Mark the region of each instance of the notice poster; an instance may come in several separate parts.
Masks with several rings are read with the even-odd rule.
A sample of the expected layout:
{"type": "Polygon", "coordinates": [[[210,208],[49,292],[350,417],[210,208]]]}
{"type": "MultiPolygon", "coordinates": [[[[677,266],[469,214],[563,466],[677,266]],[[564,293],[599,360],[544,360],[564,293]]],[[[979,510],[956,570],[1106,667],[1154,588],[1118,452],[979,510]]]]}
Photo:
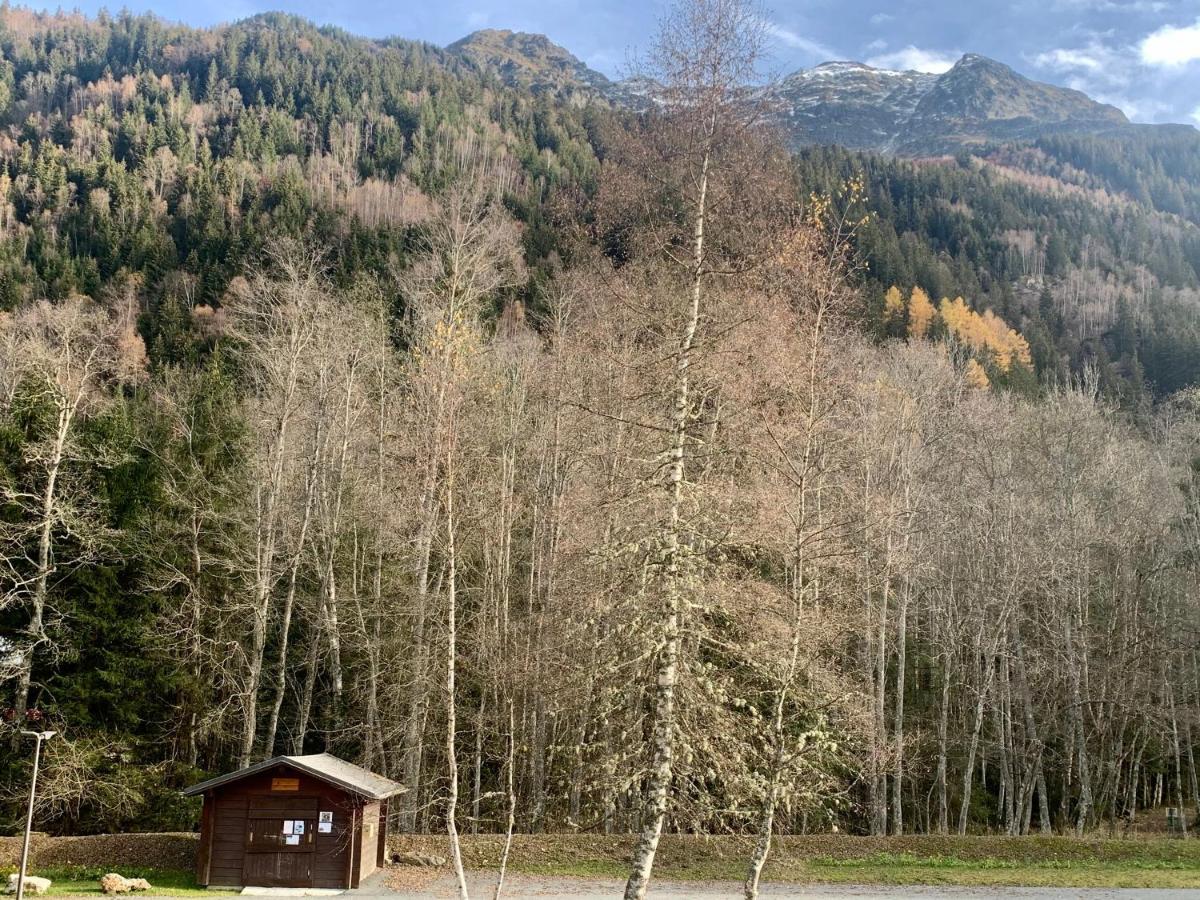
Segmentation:
{"type": "Polygon", "coordinates": [[[282,835],[289,836],[295,832],[293,830],[294,824],[293,820],[284,820],[282,827],[282,835]]]}
{"type": "Polygon", "coordinates": [[[291,846],[298,846],[300,842],[300,836],[292,834],[286,837],[285,840],[286,845],[291,846]]]}
{"type": "Polygon", "coordinates": [[[332,832],[332,827],[333,811],[321,811],[319,814],[318,829],[318,833],[324,834],[328,834],[332,832]]]}
{"type": "Polygon", "coordinates": [[[305,832],[305,822],[302,820],[296,820],[293,824],[293,835],[303,835],[305,832]]]}

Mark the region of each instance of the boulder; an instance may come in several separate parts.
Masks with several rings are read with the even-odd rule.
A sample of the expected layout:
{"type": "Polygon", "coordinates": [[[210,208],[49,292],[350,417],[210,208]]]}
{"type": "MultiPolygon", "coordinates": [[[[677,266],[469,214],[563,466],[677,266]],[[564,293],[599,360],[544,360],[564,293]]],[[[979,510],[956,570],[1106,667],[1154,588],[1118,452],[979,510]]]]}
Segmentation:
{"type": "Polygon", "coordinates": [[[103,876],[100,880],[101,891],[106,894],[120,894],[132,892],[148,891],[152,889],[151,884],[144,878],[127,879],[117,873],[110,873],[103,876]]]}
{"type": "Polygon", "coordinates": [[[102,892],[107,895],[123,893],[128,893],[131,889],[130,883],[122,876],[116,873],[108,873],[101,877],[99,882],[102,892]]]}
{"type": "MultiPolygon", "coordinates": [[[[24,881],[24,893],[40,895],[45,894],[52,883],[50,879],[34,876],[26,875],[24,881]]],[[[17,892],[18,874],[14,873],[8,876],[7,886],[5,892],[9,894],[14,894],[17,892]]]]}
{"type": "Polygon", "coordinates": [[[394,864],[431,867],[444,867],[448,863],[444,857],[412,851],[404,852],[392,852],[390,860],[394,864]]]}

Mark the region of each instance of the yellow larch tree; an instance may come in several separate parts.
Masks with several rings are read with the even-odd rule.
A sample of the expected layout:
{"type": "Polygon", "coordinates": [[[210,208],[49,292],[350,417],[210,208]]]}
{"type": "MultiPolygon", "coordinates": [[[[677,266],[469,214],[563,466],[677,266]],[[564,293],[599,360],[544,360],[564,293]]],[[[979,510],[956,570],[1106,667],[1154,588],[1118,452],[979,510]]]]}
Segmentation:
{"type": "Polygon", "coordinates": [[[885,314],[888,319],[893,319],[903,314],[905,307],[905,302],[900,289],[894,285],[888,289],[884,299],[885,314]]]}
{"type": "Polygon", "coordinates": [[[909,302],[909,337],[922,338],[927,336],[935,316],[936,310],[927,293],[921,287],[914,287],[909,302]]]}
{"type": "Polygon", "coordinates": [[[969,359],[965,368],[965,377],[966,383],[972,387],[982,390],[986,390],[990,385],[990,380],[982,365],[975,358],[969,359]]]}
{"type": "Polygon", "coordinates": [[[1007,373],[1015,360],[1027,366],[1031,363],[1030,349],[1026,340],[999,317],[989,310],[981,314],[971,309],[963,298],[959,297],[952,300],[943,298],[939,306],[939,312],[949,334],[961,344],[978,353],[989,353],[1000,371],[1007,373]]]}

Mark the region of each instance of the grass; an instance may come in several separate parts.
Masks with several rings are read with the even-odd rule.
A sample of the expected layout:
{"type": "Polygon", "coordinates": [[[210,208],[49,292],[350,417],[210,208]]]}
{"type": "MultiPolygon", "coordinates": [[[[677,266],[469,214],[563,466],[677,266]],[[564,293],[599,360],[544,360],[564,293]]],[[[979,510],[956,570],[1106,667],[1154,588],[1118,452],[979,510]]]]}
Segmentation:
{"type": "MultiPolygon", "coordinates": [[[[1078,839],[1067,837],[912,836],[880,838],[824,835],[777,838],[763,878],[773,883],[1067,887],[1200,888],[1200,840],[1136,839],[1078,839]]],[[[635,839],[628,835],[516,835],[510,865],[513,871],[536,875],[624,879],[635,839]]],[[[655,872],[657,878],[685,881],[741,881],[752,842],[749,838],[665,835],[660,846],[655,872]]],[[[37,867],[31,874],[52,878],[51,896],[100,895],[99,878],[110,870],[129,877],[146,877],[154,887],[151,895],[196,897],[220,894],[197,886],[192,871],[125,867],[118,863],[108,867],[37,867]]],[[[464,860],[470,869],[495,869],[503,841],[496,835],[463,835],[464,860]]],[[[443,836],[403,836],[392,840],[393,848],[447,855],[443,836]]],[[[0,868],[4,880],[14,868],[0,868]]]]}
{"type": "MultiPolygon", "coordinates": [[[[98,879],[109,872],[118,872],[128,878],[145,877],[154,888],[149,892],[127,895],[131,897],[142,897],[167,895],[182,897],[214,896],[233,892],[210,891],[196,883],[194,872],[182,870],[146,868],[139,869],[116,865],[108,868],[80,867],[45,867],[31,868],[29,874],[52,879],[52,884],[46,896],[69,896],[102,895],[98,879]]],[[[16,867],[0,867],[0,875],[6,883],[9,875],[16,871],[16,867]]]]}
{"type": "MultiPolygon", "coordinates": [[[[810,837],[785,837],[777,840],[764,872],[764,880],[772,883],[1069,887],[1200,888],[1200,841],[1153,839],[1112,840],[1059,837],[942,837],[864,838],[830,835],[810,837]]],[[[536,875],[596,878],[625,878],[634,840],[628,836],[574,835],[520,835],[515,838],[510,867],[515,871],[536,875]]],[[[663,838],[654,870],[657,878],[686,881],[741,881],[752,842],[740,837],[667,836],[663,838]]],[[[463,836],[463,847],[466,865],[480,870],[496,867],[501,843],[490,836],[463,836]]],[[[438,837],[407,838],[396,844],[446,855],[438,837]]]]}

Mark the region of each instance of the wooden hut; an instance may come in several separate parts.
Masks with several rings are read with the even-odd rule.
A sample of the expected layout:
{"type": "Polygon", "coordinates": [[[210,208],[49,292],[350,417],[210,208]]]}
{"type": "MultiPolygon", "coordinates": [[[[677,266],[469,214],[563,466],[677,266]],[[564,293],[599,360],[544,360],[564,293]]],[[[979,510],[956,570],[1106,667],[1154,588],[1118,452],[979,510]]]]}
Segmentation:
{"type": "Polygon", "coordinates": [[[201,838],[197,861],[198,883],[213,887],[271,886],[351,889],[385,862],[388,800],[404,789],[398,783],[328,754],[280,756],[193,786],[183,793],[203,796],[201,838]]]}

